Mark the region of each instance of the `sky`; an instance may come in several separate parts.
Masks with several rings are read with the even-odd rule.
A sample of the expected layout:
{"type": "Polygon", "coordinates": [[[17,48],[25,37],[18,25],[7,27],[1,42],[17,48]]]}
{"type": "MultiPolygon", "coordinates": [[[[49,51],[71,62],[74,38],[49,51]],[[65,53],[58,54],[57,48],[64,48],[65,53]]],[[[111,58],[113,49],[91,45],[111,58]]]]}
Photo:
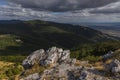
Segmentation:
{"type": "Polygon", "coordinates": [[[87,22],[120,22],[120,0],[0,0],[0,20],[43,20],[59,22],[64,23],[72,23],[77,24],[87,22]]]}

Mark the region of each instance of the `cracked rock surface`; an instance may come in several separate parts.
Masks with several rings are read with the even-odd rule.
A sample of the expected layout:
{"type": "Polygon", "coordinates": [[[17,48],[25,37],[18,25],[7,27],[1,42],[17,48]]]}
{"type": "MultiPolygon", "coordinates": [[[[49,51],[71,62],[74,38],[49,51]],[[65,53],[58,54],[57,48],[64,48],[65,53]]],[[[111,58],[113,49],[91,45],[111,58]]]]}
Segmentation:
{"type": "MultiPolygon", "coordinates": [[[[90,67],[79,65],[81,66],[76,65],[76,59],[71,59],[70,56],[70,50],[63,50],[62,48],[52,47],[45,51],[46,50],[42,49],[36,51],[31,54],[24,60],[22,64],[25,70],[29,70],[30,69],[36,64],[38,64],[40,66],[45,66],[45,67],[52,64],[52,66],[47,68],[41,73],[35,72],[37,73],[33,73],[25,77],[25,76],[20,79],[21,80],[120,80],[120,76],[119,74],[116,78],[116,76],[106,77],[105,76],[104,72],[101,72],[95,69],[94,66],[90,67]]],[[[120,62],[117,60],[113,60],[109,65],[109,70],[113,73],[120,73],[120,62]]],[[[84,61],[82,62],[81,60],[81,64],[82,63],[90,64],[89,63],[88,61],[84,61]]]]}

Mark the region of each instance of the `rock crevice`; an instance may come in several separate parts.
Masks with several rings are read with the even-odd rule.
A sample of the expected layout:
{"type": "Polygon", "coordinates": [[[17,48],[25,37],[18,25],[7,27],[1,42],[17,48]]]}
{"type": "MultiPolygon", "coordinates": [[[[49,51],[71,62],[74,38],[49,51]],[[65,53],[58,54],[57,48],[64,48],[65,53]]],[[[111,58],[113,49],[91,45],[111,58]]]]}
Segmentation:
{"type": "MultiPolygon", "coordinates": [[[[45,67],[52,64],[52,67],[48,68],[45,69],[42,73],[42,74],[37,73],[37,72],[33,74],[26,76],[28,77],[23,77],[19,80],[113,80],[117,79],[115,80],[120,80],[120,76],[116,77],[117,78],[113,77],[105,77],[104,72],[101,72],[95,69],[95,67],[91,66],[93,67],[83,66],[85,64],[89,64],[89,62],[87,61],[80,61],[81,63],[81,65],[76,65],[77,62],[76,59],[74,59],[70,58],[70,50],[63,50],[62,48],[52,47],[45,51],[46,50],[42,49],[36,51],[31,54],[24,60],[22,64],[25,70],[29,70],[30,69],[36,64],[37,64],[40,66],[38,67],[43,66],[45,67]]],[[[113,60],[108,66],[109,68],[105,67],[111,71],[113,73],[120,73],[120,62],[117,60],[113,60]]]]}

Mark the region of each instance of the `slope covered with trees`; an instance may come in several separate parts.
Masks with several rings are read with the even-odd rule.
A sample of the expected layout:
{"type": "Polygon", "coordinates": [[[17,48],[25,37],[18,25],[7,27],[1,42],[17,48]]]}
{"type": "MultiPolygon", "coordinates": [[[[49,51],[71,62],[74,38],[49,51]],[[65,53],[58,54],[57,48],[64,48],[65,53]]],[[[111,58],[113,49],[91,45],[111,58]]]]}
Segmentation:
{"type": "MultiPolygon", "coordinates": [[[[19,45],[21,46],[17,46],[21,51],[21,48],[26,50],[27,51],[32,51],[41,48],[47,48],[52,46],[56,46],[64,48],[68,48],[70,49],[75,48],[80,45],[88,43],[95,43],[104,41],[113,40],[117,40],[119,39],[102,33],[99,31],[86,27],[74,25],[66,24],[56,23],[44,21],[34,20],[32,21],[0,21],[0,34],[10,34],[16,36],[18,36],[14,39],[19,39],[23,42],[19,45]]],[[[5,48],[9,48],[14,47],[15,49],[15,46],[11,45],[12,46],[8,46],[5,48]]]]}
{"type": "MultiPolygon", "coordinates": [[[[90,62],[94,62],[94,63],[99,60],[101,56],[102,56],[110,50],[115,51],[120,49],[120,43],[119,38],[107,35],[108,34],[104,34],[101,32],[87,27],[74,25],[57,23],[42,21],[35,20],[33,21],[0,21],[0,63],[2,63],[7,64],[0,67],[3,67],[1,68],[0,69],[0,79],[7,78],[5,77],[9,78],[14,79],[15,75],[21,74],[20,73],[22,70],[21,64],[24,59],[25,59],[27,55],[36,50],[42,48],[47,49],[48,47],[55,46],[63,48],[66,48],[71,50],[71,58],[76,58],[79,60],[89,60],[90,62]],[[4,69],[1,69],[3,68],[4,66],[4,69]]],[[[113,58],[120,58],[116,55],[120,53],[119,52],[118,50],[116,54],[113,58]]],[[[45,69],[40,67],[40,70],[42,71],[45,69]]]]}

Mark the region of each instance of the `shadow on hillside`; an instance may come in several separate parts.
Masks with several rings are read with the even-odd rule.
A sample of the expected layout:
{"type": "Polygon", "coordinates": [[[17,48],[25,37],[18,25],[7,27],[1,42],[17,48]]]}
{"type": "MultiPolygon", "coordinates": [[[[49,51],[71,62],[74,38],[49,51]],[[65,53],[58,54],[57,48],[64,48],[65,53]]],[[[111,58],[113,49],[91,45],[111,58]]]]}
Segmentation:
{"type": "Polygon", "coordinates": [[[35,48],[29,48],[31,47],[26,48],[28,47],[23,45],[21,46],[9,46],[2,50],[0,50],[0,55],[27,55],[34,51],[35,50],[37,49],[35,48]]]}
{"type": "Polygon", "coordinates": [[[88,69],[88,72],[92,73],[96,75],[105,76],[105,75],[103,71],[102,72],[98,72],[100,71],[94,69],[92,70],[93,69],[88,69]]]}

